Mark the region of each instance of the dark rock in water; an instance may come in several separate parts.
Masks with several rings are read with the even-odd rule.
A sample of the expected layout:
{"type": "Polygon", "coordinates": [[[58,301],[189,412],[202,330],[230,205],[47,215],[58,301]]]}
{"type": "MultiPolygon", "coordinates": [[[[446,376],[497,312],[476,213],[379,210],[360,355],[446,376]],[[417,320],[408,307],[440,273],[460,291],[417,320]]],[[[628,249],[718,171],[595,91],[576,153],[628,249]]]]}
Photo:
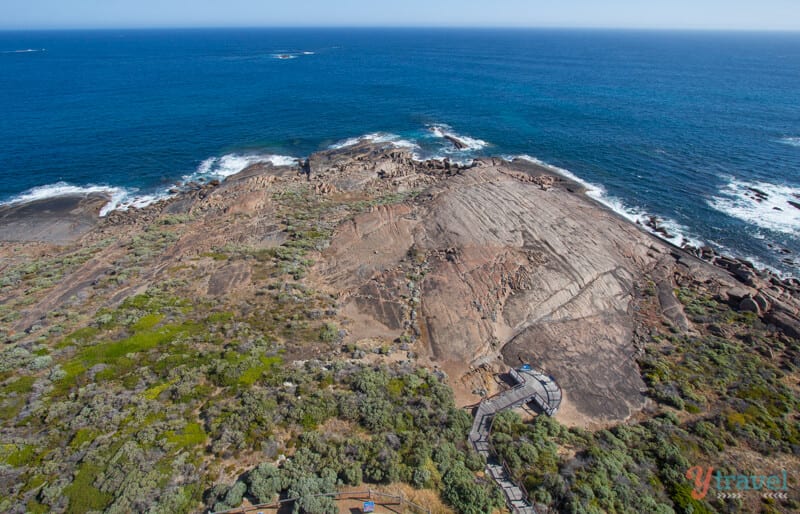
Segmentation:
{"type": "Polygon", "coordinates": [[[699,248],[693,246],[689,244],[684,244],[682,247],[683,249],[700,258],[707,261],[712,261],[717,255],[714,249],[708,246],[703,246],[699,248]]]}
{"type": "Polygon", "coordinates": [[[453,144],[456,148],[456,149],[461,150],[468,148],[468,145],[467,145],[463,142],[457,138],[449,135],[444,135],[444,138],[453,144]]]}
{"type": "Polygon", "coordinates": [[[645,223],[646,226],[650,228],[656,233],[667,239],[674,239],[676,236],[668,231],[661,224],[660,220],[657,216],[651,215],[645,223]]]}
{"type": "Polygon", "coordinates": [[[753,193],[754,193],[754,199],[758,202],[760,203],[769,198],[769,195],[763,191],[759,189],[752,187],[748,187],[747,189],[753,193]]]}
{"type": "Polygon", "coordinates": [[[800,209],[800,203],[789,200],[789,201],[786,202],[788,203],[792,206],[798,209],[800,209]]]}
{"type": "Polygon", "coordinates": [[[774,208],[773,206],[773,210],[780,211],[782,212],[784,210],[776,206],[774,208]]]}

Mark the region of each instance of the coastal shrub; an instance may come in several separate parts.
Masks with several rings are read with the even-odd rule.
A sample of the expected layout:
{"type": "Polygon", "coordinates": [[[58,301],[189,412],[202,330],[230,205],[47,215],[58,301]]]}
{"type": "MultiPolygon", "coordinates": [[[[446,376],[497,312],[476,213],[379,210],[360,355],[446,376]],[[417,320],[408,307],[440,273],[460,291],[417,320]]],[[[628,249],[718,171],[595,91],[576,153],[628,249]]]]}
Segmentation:
{"type": "Polygon", "coordinates": [[[322,342],[331,343],[337,342],[340,338],[339,337],[339,330],[337,325],[333,323],[325,323],[322,328],[320,332],[320,339],[322,342]]]}
{"type": "Polygon", "coordinates": [[[164,434],[167,441],[179,448],[185,449],[190,448],[202,443],[206,440],[207,435],[198,423],[189,423],[179,431],[169,431],[164,434]]]}
{"type": "MultiPolygon", "coordinates": [[[[404,363],[383,366],[343,361],[314,360],[338,341],[339,328],[329,316],[336,300],[286,276],[262,288],[257,305],[234,306],[175,293],[192,289],[181,281],[165,283],[87,317],[77,313],[56,317],[65,329],[39,344],[33,335],[2,349],[0,373],[2,429],[14,443],[0,455],[8,473],[24,486],[3,489],[9,508],[19,505],[35,511],[184,512],[196,510],[198,504],[238,507],[244,494],[254,501],[270,501],[293,492],[304,496],[293,508],[325,512],[331,501],[310,496],[349,485],[400,482],[436,490],[455,510],[488,512],[504,503],[493,482],[482,476],[483,461],[466,443],[473,416],[468,411],[454,408],[453,394],[440,375],[404,363]],[[215,486],[216,477],[238,474],[240,484],[215,486]],[[236,467],[254,456],[265,463],[248,471],[236,467]],[[293,364],[299,354],[304,364],[293,364]]],[[[799,445],[796,384],[792,370],[800,364],[797,341],[774,334],[774,330],[687,290],[684,297],[697,304],[695,336],[661,330],[646,346],[639,360],[657,415],[595,432],[566,428],[546,416],[525,423],[515,412],[500,412],[493,423],[492,443],[513,474],[537,501],[558,512],[609,512],[736,511],[736,502],[687,502],[684,473],[690,464],[731,462],[731,450],[762,453],[768,459],[791,459],[799,445]]],[[[229,257],[246,259],[270,273],[277,272],[277,256],[241,245],[229,257]]],[[[314,215],[291,221],[304,239],[319,221],[314,215]]],[[[313,253],[317,247],[299,239],[285,251],[313,253]]],[[[789,501],[778,500],[774,508],[786,510],[789,501]]]]}
{"type": "Polygon", "coordinates": [[[483,514],[494,510],[503,504],[502,498],[497,490],[491,485],[478,483],[473,473],[464,466],[460,461],[456,461],[447,471],[442,478],[443,487],[442,498],[459,512],[466,514],[483,514]]]}
{"type": "Polygon", "coordinates": [[[101,511],[107,507],[112,501],[113,497],[111,494],[101,491],[93,485],[96,478],[102,471],[100,467],[85,463],[80,466],[71,484],[63,489],[63,495],[68,499],[69,503],[67,513],[83,513],[93,511],[101,511]]]}
{"type": "MultiPolygon", "coordinates": [[[[342,484],[407,482],[419,487],[445,488],[443,477],[456,464],[461,468],[450,477],[451,500],[471,501],[467,488],[477,487],[479,505],[495,504],[493,483],[476,481],[475,471],[483,469],[482,458],[467,448],[466,436],[472,421],[469,414],[454,408],[452,397],[438,378],[427,372],[338,363],[329,372],[305,370],[305,375],[290,372],[292,384],[303,396],[279,395],[278,405],[292,406],[283,411],[284,423],[303,429],[293,444],[295,451],[282,466],[260,465],[244,475],[249,494],[255,498],[272,498],[279,493],[287,495],[317,494],[308,491],[331,492],[342,484]],[[321,432],[316,428],[333,416],[358,425],[360,431],[372,436],[367,439],[347,436],[321,432]],[[327,383],[337,388],[335,393],[318,387],[327,383]]],[[[328,499],[307,497],[296,505],[295,509],[329,509],[328,499]]],[[[228,420],[223,425],[230,428],[228,420]]]]}
{"type": "MultiPolygon", "coordinates": [[[[550,418],[540,416],[526,424],[513,412],[498,413],[493,422],[492,442],[500,457],[536,500],[559,512],[657,512],[743,512],[753,508],[755,502],[746,503],[748,499],[719,500],[710,495],[704,501],[691,498],[691,484],[684,476],[689,466],[707,462],[719,469],[726,470],[734,459],[729,448],[754,450],[770,458],[788,458],[796,454],[798,423],[792,417],[798,410],[798,393],[786,381],[785,366],[780,368],[778,363],[787,361],[793,343],[775,334],[748,316],[743,316],[693,290],[685,289],[678,294],[689,305],[700,335],[691,336],[669,333],[657,334],[640,360],[649,395],[663,406],[662,412],[648,420],[621,425],[592,433],[576,429],[566,429],[550,418]],[[674,409],[686,409],[677,414],[674,409]]],[[[775,502],[785,511],[792,498],[775,502]]],[[[737,473],[736,468],[724,472],[737,473]]]]}

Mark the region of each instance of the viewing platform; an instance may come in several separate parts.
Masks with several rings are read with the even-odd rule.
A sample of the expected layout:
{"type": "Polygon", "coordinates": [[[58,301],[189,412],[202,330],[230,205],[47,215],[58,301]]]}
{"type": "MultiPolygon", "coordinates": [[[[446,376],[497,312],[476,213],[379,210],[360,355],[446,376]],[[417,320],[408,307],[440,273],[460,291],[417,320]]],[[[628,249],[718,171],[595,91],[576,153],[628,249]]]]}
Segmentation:
{"type": "Polygon", "coordinates": [[[512,369],[509,374],[515,383],[514,387],[482,401],[478,406],[469,438],[477,452],[485,457],[487,462],[486,471],[502,489],[510,509],[516,514],[535,514],[535,511],[523,488],[514,484],[504,463],[498,463],[494,457],[490,440],[491,425],[495,414],[500,411],[519,407],[532,403],[546,415],[555,416],[562,401],[562,393],[552,376],[533,369],[530,365],[524,365],[517,369],[512,369]]]}

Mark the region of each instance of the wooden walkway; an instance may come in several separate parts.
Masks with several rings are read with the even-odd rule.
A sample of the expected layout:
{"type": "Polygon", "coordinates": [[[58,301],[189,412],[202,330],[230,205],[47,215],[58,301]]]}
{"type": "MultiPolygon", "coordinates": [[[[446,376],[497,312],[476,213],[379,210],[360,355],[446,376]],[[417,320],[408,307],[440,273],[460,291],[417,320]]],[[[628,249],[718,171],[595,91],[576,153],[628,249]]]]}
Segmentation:
{"type": "Polygon", "coordinates": [[[485,457],[487,461],[486,471],[502,489],[510,509],[516,514],[537,514],[523,489],[513,482],[506,467],[497,461],[493,453],[490,441],[491,426],[495,414],[500,411],[519,407],[532,402],[543,412],[549,416],[555,415],[561,403],[562,393],[552,377],[524,366],[517,370],[511,370],[510,374],[516,383],[515,387],[485,400],[479,404],[469,438],[477,452],[485,457]]]}

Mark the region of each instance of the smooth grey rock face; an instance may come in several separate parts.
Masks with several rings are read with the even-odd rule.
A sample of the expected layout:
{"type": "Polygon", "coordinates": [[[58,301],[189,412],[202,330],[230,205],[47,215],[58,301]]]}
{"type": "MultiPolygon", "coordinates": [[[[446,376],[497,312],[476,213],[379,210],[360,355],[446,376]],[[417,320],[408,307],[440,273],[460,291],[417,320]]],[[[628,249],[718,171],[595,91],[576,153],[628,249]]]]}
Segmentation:
{"type": "Polygon", "coordinates": [[[22,204],[0,206],[0,241],[38,241],[61,244],[76,240],[96,226],[99,222],[98,213],[109,200],[108,195],[93,193],[85,195],[69,195],[45,199],[22,204]]]}
{"type": "Polygon", "coordinates": [[[432,346],[446,348],[440,353],[470,360],[486,339],[497,331],[490,315],[478,318],[468,302],[477,292],[484,309],[502,314],[497,323],[505,325],[502,355],[509,366],[528,361],[554,375],[578,411],[594,419],[624,419],[644,404],[643,385],[636,363],[632,339],[633,319],[629,312],[633,285],[655,261],[646,255],[651,239],[612,215],[565,191],[545,191],[510,180],[498,180],[491,169],[482,169],[466,177],[457,177],[447,183],[448,190],[437,198],[424,233],[432,248],[456,246],[472,257],[473,266],[433,266],[441,275],[438,281],[429,281],[423,289],[429,322],[432,346]],[[461,314],[454,323],[440,323],[448,315],[461,314]],[[451,295],[450,286],[461,288],[463,295],[451,295]]]}
{"type": "MultiPolygon", "coordinates": [[[[424,256],[425,276],[419,283],[420,303],[417,317],[430,357],[451,369],[466,372],[471,364],[499,352],[509,366],[530,361],[554,376],[578,412],[595,422],[625,419],[644,405],[644,386],[636,364],[633,340],[634,316],[631,311],[634,284],[642,282],[669,249],[631,224],[563,185],[545,189],[508,163],[489,161],[437,180],[416,202],[376,208],[339,228],[319,270],[332,286],[343,291],[344,301],[385,327],[399,327],[399,305],[405,292],[398,285],[397,270],[408,268],[411,253],[424,256]]],[[[416,169],[414,164],[395,161],[394,175],[408,178],[428,171],[416,169]]],[[[351,162],[337,165],[342,169],[356,165],[351,162]]]]}

